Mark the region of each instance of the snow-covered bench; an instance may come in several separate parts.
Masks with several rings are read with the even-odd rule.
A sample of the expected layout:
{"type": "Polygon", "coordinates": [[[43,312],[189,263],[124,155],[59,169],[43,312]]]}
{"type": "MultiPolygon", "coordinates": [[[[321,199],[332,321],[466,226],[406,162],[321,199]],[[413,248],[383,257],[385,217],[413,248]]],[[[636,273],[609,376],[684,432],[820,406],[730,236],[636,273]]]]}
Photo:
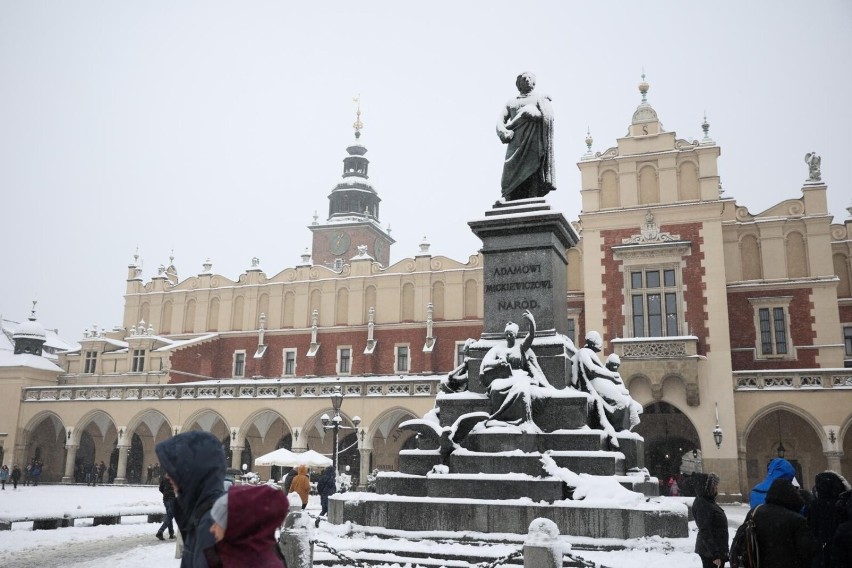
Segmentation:
{"type": "Polygon", "coordinates": [[[0,516],[0,531],[11,530],[13,523],[28,522],[33,522],[33,530],[47,530],[65,527],[74,527],[76,519],[93,518],[93,526],[104,525],[121,524],[122,517],[133,516],[146,516],[149,523],[162,522],[166,511],[162,505],[123,506],[117,509],[93,508],[80,508],[69,511],[63,511],[56,514],[41,514],[13,516],[0,516]]]}

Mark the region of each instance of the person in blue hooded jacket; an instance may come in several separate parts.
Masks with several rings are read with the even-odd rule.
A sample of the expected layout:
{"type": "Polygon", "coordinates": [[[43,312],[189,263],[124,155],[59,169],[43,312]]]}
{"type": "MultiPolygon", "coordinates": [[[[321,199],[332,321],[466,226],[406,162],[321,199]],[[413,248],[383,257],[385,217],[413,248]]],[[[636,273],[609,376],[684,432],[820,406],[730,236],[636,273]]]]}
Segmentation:
{"type": "Polygon", "coordinates": [[[184,543],[180,568],[204,568],[208,566],[205,550],[215,546],[215,539],[210,529],[214,522],[210,512],[213,504],[224,492],[224,481],[226,469],[226,461],[222,443],[208,432],[192,431],[175,436],[158,444],[155,449],[162,469],[175,490],[174,517],[184,543]]]}
{"type": "Polygon", "coordinates": [[[789,481],[793,480],[795,476],[795,470],[790,462],[782,458],[775,458],[768,464],[766,477],[751,490],[750,495],[750,508],[754,509],[757,506],[765,503],[767,493],[773,482],[777,479],[785,479],[789,481]]]}

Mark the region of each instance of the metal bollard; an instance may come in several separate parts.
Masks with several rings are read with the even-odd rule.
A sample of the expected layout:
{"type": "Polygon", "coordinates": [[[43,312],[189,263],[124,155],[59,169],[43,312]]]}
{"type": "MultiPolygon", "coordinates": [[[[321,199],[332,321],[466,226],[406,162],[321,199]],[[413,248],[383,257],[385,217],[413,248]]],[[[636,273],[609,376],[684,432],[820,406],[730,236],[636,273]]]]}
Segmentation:
{"type": "Polygon", "coordinates": [[[563,564],[563,556],[562,545],[558,542],[559,531],[558,527],[551,519],[537,518],[530,525],[523,549],[524,568],[561,568],[563,564]]]}
{"type": "Polygon", "coordinates": [[[301,510],[291,510],[286,517],[280,536],[278,545],[284,557],[288,568],[313,568],[313,545],[311,541],[312,531],[311,527],[312,521],[309,515],[301,510]]]}

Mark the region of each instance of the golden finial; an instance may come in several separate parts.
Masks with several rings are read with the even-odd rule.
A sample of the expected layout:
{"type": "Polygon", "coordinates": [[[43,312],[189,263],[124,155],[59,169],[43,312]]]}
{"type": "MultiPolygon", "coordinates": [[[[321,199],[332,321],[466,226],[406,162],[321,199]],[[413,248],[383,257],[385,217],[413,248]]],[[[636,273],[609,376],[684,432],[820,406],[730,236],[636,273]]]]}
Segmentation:
{"type": "Polygon", "coordinates": [[[361,113],[360,105],[361,99],[360,93],[358,96],[353,98],[353,102],[357,102],[356,120],[352,127],[355,129],[355,134],[356,138],[360,138],[360,131],[364,126],[360,119],[361,113]]]}

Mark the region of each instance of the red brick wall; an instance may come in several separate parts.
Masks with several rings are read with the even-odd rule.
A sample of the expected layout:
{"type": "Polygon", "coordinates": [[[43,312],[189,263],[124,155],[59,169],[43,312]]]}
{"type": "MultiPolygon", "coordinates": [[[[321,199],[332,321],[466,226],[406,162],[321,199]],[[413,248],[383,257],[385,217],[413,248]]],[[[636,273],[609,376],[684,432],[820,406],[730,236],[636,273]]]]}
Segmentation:
{"type": "MultiPolygon", "coordinates": [[[[660,231],[679,235],[682,240],[691,241],[691,254],[685,257],[685,265],[681,271],[682,283],[685,287],[683,298],[686,305],[686,312],[683,317],[687,324],[689,334],[698,337],[698,354],[706,355],[711,350],[708,340],[706,300],[704,278],[704,270],[701,264],[704,257],[702,250],[703,238],[700,233],[701,223],[661,225],[660,231]]],[[[625,325],[623,307],[626,300],[624,292],[624,276],[620,269],[622,262],[613,258],[612,246],[621,245],[623,240],[637,234],[638,228],[625,229],[601,231],[603,242],[601,250],[602,282],[605,288],[605,295],[601,300],[604,306],[604,327],[603,334],[605,340],[622,336],[625,325]]],[[[681,334],[687,334],[681,329],[681,334]]]]}
{"type": "Polygon", "coordinates": [[[741,292],[732,292],[728,294],[728,305],[732,354],[732,365],[734,370],[782,369],[789,368],[816,368],[816,349],[796,350],[797,359],[791,360],[755,359],[755,351],[736,351],[736,349],[756,349],[757,332],[754,321],[754,307],[749,303],[748,298],[790,296],[794,297],[789,306],[790,329],[789,334],[791,347],[812,346],[815,340],[814,319],[811,315],[812,304],[810,300],[812,288],[793,289],[741,292]]]}
{"type": "Polygon", "coordinates": [[[852,323],[852,305],[839,306],[839,315],[841,323],[852,323]]]}
{"type": "Polygon", "coordinates": [[[410,374],[450,372],[455,366],[455,343],[471,337],[478,338],[483,330],[481,324],[435,327],[434,331],[437,341],[431,355],[423,353],[425,338],[425,326],[386,330],[376,330],[374,336],[378,343],[372,355],[364,355],[367,338],[366,330],[318,332],[319,351],[314,359],[306,356],[310,343],[310,332],[282,335],[266,334],[267,351],[262,359],[256,361],[253,357],[257,347],[257,335],[233,337],[220,337],[198,344],[179,349],[172,355],[170,379],[172,383],[205,380],[191,375],[220,379],[232,379],[233,355],[235,351],[246,350],[245,376],[280,377],[283,373],[283,349],[293,348],[297,349],[296,373],[300,378],[309,375],[336,376],[337,346],[350,346],[352,350],[351,374],[356,376],[365,374],[388,375],[395,374],[395,344],[409,343],[410,374]]]}

